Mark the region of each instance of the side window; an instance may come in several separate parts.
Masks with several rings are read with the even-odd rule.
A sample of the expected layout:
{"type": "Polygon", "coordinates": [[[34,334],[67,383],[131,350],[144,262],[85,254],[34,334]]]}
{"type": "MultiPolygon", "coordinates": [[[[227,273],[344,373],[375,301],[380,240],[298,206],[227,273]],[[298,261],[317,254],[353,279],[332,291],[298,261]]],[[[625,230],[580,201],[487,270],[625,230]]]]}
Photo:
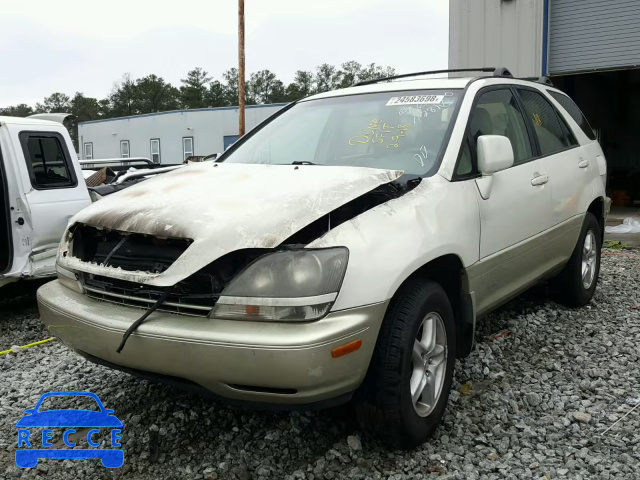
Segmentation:
{"type": "Polygon", "coordinates": [[[587,136],[590,140],[595,140],[596,136],[586,118],[579,108],[570,97],[555,91],[547,90],[550,95],[559,103],[576,122],[587,136]]]}
{"type": "Polygon", "coordinates": [[[577,142],[570,131],[568,126],[561,120],[558,114],[550,102],[545,99],[543,95],[535,91],[527,89],[518,89],[518,92],[523,102],[525,111],[534,127],[534,131],[538,140],[541,155],[550,155],[577,145],[577,142]]]}
{"type": "Polygon", "coordinates": [[[121,158],[129,158],[130,156],[130,145],[128,140],[122,140],[120,143],[120,148],[121,158]]]}
{"type": "Polygon", "coordinates": [[[72,187],[77,184],[68,152],[64,144],[64,140],[58,133],[25,132],[21,132],[19,136],[32,185],[35,189],[40,190],[68,187],[72,187]]]}
{"type": "Polygon", "coordinates": [[[478,172],[475,160],[476,143],[479,136],[484,135],[499,135],[506,136],[511,142],[514,152],[514,159],[516,164],[524,162],[533,157],[533,153],[524,118],[510,89],[506,88],[493,90],[480,94],[472,110],[468,126],[469,141],[464,142],[456,171],[456,175],[465,175],[478,172]]]}
{"type": "Polygon", "coordinates": [[[161,163],[160,154],[160,139],[151,139],[150,142],[150,147],[151,159],[154,164],[159,164],[161,163]]]}
{"type": "Polygon", "coordinates": [[[183,137],[182,141],[183,145],[183,161],[190,157],[194,155],[193,137],[183,137]]]}

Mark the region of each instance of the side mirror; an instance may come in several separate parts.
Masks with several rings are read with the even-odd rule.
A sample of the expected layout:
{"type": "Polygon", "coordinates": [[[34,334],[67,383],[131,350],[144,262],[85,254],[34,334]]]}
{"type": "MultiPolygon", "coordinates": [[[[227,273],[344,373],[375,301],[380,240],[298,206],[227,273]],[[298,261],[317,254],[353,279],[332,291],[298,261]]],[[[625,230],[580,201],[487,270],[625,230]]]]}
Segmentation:
{"type": "Polygon", "coordinates": [[[512,166],[514,162],[514,155],[512,146],[510,141],[506,136],[496,135],[483,135],[478,137],[477,142],[477,154],[478,168],[482,175],[489,175],[506,169],[512,166]]]}

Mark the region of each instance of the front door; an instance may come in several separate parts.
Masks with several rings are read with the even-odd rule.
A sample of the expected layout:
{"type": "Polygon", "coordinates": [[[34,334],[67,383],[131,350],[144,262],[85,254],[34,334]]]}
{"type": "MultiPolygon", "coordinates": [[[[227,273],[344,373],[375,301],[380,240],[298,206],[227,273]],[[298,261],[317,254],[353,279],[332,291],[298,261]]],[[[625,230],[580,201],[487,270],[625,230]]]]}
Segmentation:
{"type": "MultiPolygon", "coordinates": [[[[512,89],[505,87],[493,87],[480,91],[470,117],[466,148],[471,159],[475,157],[477,138],[482,135],[502,135],[510,139],[514,153],[514,164],[511,168],[495,173],[491,178],[485,177],[474,180],[478,186],[477,197],[480,212],[481,236],[479,251],[480,261],[469,271],[470,281],[476,294],[477,312],[481,314],[521,291],[538,278],[542,269],[544,254],[541,243],[544,232],[551,227],[549,216],[551,205],[551,195],[547,184],[548,178],[544,162],[536,157],[536,150],[519,104],[512,89]]],[[[477,162],[472,161],[472,169],[477,162]]]]}
{"type": "Polygon", "coordinates": [[[67,147],[66,137],[57,131],[20,131],[18,137],[27,173],[25,189],[27,205],[24,214],[24,220],[31,228],[31,236],[23,240],[31,249],[30,264],[30,273],[37,276],[53,273],[55,256],[59,242],[70,219],[77,212],[91,203],[81,171],[77,170],[67,147]]]}

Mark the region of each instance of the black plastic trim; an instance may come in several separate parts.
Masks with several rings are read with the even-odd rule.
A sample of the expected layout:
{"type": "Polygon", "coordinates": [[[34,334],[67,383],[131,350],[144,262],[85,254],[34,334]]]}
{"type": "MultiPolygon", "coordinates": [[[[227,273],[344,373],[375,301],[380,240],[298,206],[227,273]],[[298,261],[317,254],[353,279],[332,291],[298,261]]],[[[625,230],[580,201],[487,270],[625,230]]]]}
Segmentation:
{"type": "Polygon", "coordinates": [[[408,78],[417,76],[450,73],[479,72],[491,72],[493,77],[498,77],[513,78],[513,76],[507,68],[503,67],[481,67],[477,68],[447,69],[441,70],[427,71],[402,74],[359,82],[353,85],[356,86],[361,86],[374,84],[397,79],[408,78]]]}

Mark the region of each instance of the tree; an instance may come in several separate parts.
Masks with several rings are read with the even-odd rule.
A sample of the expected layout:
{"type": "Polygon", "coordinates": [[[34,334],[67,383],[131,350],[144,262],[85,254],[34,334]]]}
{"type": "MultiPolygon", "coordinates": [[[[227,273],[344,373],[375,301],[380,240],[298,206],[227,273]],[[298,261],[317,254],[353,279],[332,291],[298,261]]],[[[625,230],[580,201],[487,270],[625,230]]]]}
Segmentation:
{"type": "Polygon", "coordinates": [[[70,97],[63,93],[56,92],[47,97],[44,98],[44,101],[41,105],[40,103],[36,104],[36,113],[69,113],[71,106],[70,101],[70,97]]]}
{"type": "Polygon", "coordinates": [[[211,77],[207,77],[209,73],[198,67],[188,72],[187,78],[180,80],[184,84],[180,88],[180,97],[183,106],[189,109],[199,108],[203,108],[207,106],[208,94],[207,83],[211,81],[211,77]]]}
{"type": "MultiPolygon", "coordinates": [[[[109,96],[99,100],[86,96],[78,91],[72,99],[62,92],[55,92],[33,107],[24,103],[0,109],[0,115],[25,117],[35,113],[72,113],[80,122],[95,119],[128,116],[184,108],[196,108],[234,106],[238,104],[238,68],[232,68],[222,73],[222,81],[212,80],[207,71],[198,66],[186,74],[179,89],[166,82],[162,78],[152,74],[134,81],[130,74],[126,73],[115,83],[109,96]]],[[[268,69],[251,74],[247,86],[245,99],[247,104],[258,103],[262,104],[292,101],[317,93],[350,86],[355,83],[393,75],[396,70],[373,63],[364,66],[354,60],[342,64],[339,69],[326,63],[317,67],[315,72],[297,70],[292,82],[286,86],[268,69]]]]}
{"type": "Polygon", "coordinates": [[[338,77],[338,73],[335,67],[331,65],[325,63],[317,67],[315,77],[316,92],[319,93],[325,92],[337,88],[339,78],[338,77]]]}
{"type": "Polygon", "coordinates": [[[136,86],[129,73],[125,73],[120,82],[115,82],[109,99],[110,103],[110,109],[114,117],[135,115],[137,113],[135,105],[136,97],[136,86]]]}
{"type": "Polygon", "coordinates": [[[248,97],[248,101],[259,104],[276,103],[281,102],[285,100],[285,90],[283,82],[278,79],[274,73],[268,70],[263,70],[252,74],[249,82],[248,89],[249,93],[248,97]]]}
{"type": "Polygon", "coordinates": [[[135,88],[134,103],[136,112],[140,114],[147,113],[153,113],[172,110],[180,108],[180,91],[167,82],[162,78],[152,74],[136,80],[135,88]]]}
{"type": "Polygon", "coordinates": [[[110,98],[106,98],[98,101],[98,113],[101,118],[111,118],[112,116],[111,103],[109,99],[110,98]]]}
{"type": "Polygon", "coordinates": [[[73,120],[67,127],[77,150],[79,149],[78,133],[77,124],[84,121],[94,120],[100,118],[100,106],[96,98],[86,97],[80,92],[77,92],[70,102],[70,113],[75,117],[73,120]]]}
{"type": "Polygon", "coordinates": [[[224,91],[225,100],[227,105],[238,105],[239,93],[238,82],[239,74],[237,68],[231,68],[223,73],[222,76],[225,82],[223,85],[224,91]]]}
{"type": "Polygon", "coordinates": [[[100,109],[100,105],[97,99],[89,97],[85,97],[83,93],[77,91],[70,103],[70,111],[76,118],[78,122],[82,122],[101,118],[100,109]]]}
{"type": "Polygon", "coordinates": [[[26,104],[22,103],[17,105],[4,108],[0,108],[0,115],[4,116],[23,117],[27,117],[33,114],[34,110],[26,104]]]}
{"type": "Polygon", "coordinates": [[[288,85],[286,91],[286,101],[293,101],[311,95],[315,92],[315,82],[313,72],[297,70],[293,82],[288,85]]]}
{"type": "Polygon", "coordinates": [[[206,95],[206,103],[208,107],[216,107],[229,106],[228,100],[226,92],[225,87],[220,81],[216,80],[209,83],[209,88],[206,95]]]}
{"type": "Polygon", "coordinates": [[[358,76],[358,81],[363,81],[370,80],[387,77],[395,75],[395,69],[391,67],[386,67],[378,66],[374,63],[370,63],[367,67],[362,68],[358,76]]]}
{"type": "Polygon", "coordinates": [[[350,61],[342,64],[337,76],[339,79],[337,86],[339,88],[346,88],[351,86],[359,81],[359,77],[362,67],[362,65],[356,61],[350,61]]]}

